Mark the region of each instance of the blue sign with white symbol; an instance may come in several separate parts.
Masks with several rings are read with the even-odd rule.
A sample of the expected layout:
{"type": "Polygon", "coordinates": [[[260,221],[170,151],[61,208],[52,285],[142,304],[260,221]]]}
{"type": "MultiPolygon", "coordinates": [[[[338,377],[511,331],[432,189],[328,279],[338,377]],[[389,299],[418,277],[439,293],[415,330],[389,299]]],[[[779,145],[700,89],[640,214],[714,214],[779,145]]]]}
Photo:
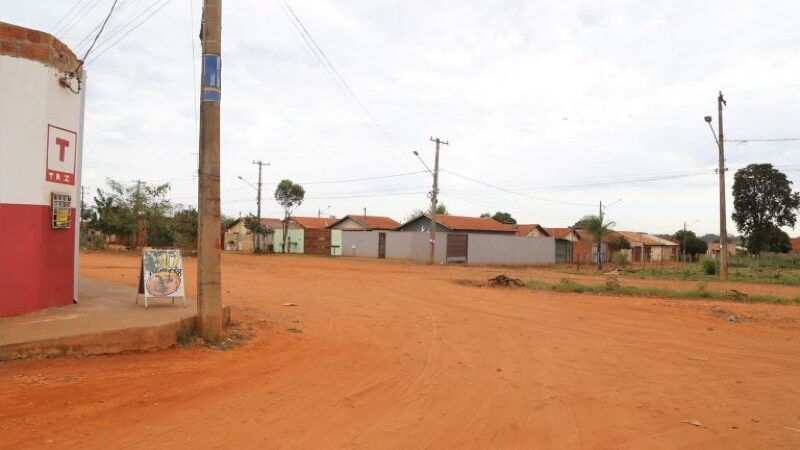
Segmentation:
{"type": "Polygon", "coordinates": [[[212,54],[203,54],[202,82],[202,91],[201,100],[220,103],[221,97],[221,56],[212,54]]]}

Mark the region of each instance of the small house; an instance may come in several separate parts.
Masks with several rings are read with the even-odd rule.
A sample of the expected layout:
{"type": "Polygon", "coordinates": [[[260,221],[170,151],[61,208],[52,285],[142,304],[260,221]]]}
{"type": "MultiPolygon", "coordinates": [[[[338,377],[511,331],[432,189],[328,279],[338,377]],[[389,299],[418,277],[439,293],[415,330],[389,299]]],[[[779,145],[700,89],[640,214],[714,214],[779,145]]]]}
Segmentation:
{"type": "MultiPolygon", "coordinates": [[[[233,222],[224,232],[223,239],[224,245],[224,249],[230,251],[241,251],[252,252],[256,242],[254,237],[250,230],[245,227],[245,218],[241,217],[233,222]]],[[[274,218],[262,218],[261,223],[269,229],[273,230],[273,233],[268,233],[262,237],[263,241],[259,243],[260,247],[265,251],[270,251],[273,245],[274,233],[275,230],[282,230],[282,220],[274,218]]]]}
{"type": "Polygon", "coordinates": [[[563,263],[570,263],[574,261],[575,253],[575,244],[582,239],[577,232],[571,227],[565,228],[545,228],[546,233],[555,239],[556,252],[555,257],[556,264],[563,263]]]}

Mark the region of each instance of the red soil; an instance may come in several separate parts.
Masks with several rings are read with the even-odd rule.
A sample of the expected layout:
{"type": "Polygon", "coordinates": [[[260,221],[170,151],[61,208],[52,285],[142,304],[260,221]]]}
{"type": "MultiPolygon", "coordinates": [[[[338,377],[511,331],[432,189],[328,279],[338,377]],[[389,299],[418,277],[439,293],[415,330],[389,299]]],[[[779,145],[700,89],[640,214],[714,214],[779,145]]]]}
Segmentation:
{"type": "MultiPolygon", "coordinates": [[[[295,256],[223,255],[223,290],[226,304],[232,305],[234,320],[253,325],[259,335],[233,351],[218,351],[197,347],[79,359],[29,360],[0,364],[0,447],[109,448],[214,447],[237,448],[679,448],[800,448],[800,310],[797,306],[613,297],[470,287],[453,281],[482,280],[500,273],[526,277],[542,271],[457,267],[437,267],[391,262],[295,256]],[[723,320],[728,313],[743,317],[739,324],[723,320]]],[[[82,255],[82,271],[85,275],[134,284],[139,261],[133,256],[106,254],[82,255]]],[[[187,274],[194,274],[194,259],[186,260],[187,274]]],[[[194,279],[189,275],[188,295],[194,295],[194,279]]]]}

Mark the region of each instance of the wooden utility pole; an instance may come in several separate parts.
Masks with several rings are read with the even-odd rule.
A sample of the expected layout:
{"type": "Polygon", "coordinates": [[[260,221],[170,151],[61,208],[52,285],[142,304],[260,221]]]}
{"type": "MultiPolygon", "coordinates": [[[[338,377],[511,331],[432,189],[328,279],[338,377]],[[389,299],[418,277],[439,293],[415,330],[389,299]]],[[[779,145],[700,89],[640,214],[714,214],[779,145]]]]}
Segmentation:
{"type": "MultiPolygon", "coordinates": [[[[259,166],[258,172],[257,195],[257,217],[260,223],[261,217],[261,207],[262,185],[262,168],[264,165],[269,166],[269,163],[264,163],[260,160],[257,160],[252,163],[259,166]]],[[[260,233],[254,233],[254,248],[260,251],[261,249],[261,237],[262,237],[260,233]]]]}
{"type": "Polygon", "coordinates": [[[602,201],[600,201],[599,206],[599,218],[600,224],[599,222],[598,237],[597,250],[598,264],[598,272],[602,272],[602,234],[603,218],[603,214],[602,201]]]}
{"type": "Polygon", "coordinates": [[[141,214],[141,208],[142,204],[141,195],[141,186],[144,182],[141,180],[136,180],[137,185],[136,190],[135,209],[136,219],[135,236],[133,242],[134,249],[147,246],[146,237],[146,229],[143,218],[141,214]]]}
{"type": "Polygon", "coordinates": [[[726,209],[725,186],[725,171],[724,144],[723,121],[723,105],[727,105],[720,90],[718,98],[718,137],[719,159],[719,185],[720,207],[720,280],[724,282],[728,280],[728,257],[727,250],[726,209]]]}
{"type": "Polygon", "coordinates": [[[220,242],[221,228],[220,193],[220,112],[221,90],[221,0],[204,0],[200,36],[202,43],[202,70],[199,149],[198,236],[198,315],[200,323],[200,332],[203,338],[212,342],[220,341],[222,335],[222,307],[220,262],[221,252],[220,242]]]}
{"type": "Polygon", "coordinates": [[[438,180],[439,164],[440,144],[449,145],[449,142],[443,141],[439,138],[435,138],[431,137],[430,140],[436,143],[435,154],[435,159],[433,175],[433,188],[431,192],[430,228],[429,237],[430,241],[429,260],[429,265],[433,265],[435,262],[435,238],[436,218],[436,214],[438,194],[438,180]]]}
{"type": "Polygon", "coordinates": [[[683,261],[685,264],[686,260],[686,254],[687,256],[686,249],[686,245],[687,239],[686,235],[687,231],[687,227],[686,222],[684,222],[684,226],[683,243],[683,261]]]}

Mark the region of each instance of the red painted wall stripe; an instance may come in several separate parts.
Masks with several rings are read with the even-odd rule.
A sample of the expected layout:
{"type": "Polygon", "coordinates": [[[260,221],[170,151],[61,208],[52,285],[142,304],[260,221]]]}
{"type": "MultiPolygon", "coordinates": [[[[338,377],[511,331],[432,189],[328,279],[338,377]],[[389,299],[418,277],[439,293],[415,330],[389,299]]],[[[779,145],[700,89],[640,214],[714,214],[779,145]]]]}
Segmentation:
{"type": "MultiPolygon", "coordinates": [[[[50,206],[40,205],[0,204],[0,286],[0,317],[22,314],[44,308],[72,304],[73,300],[73,281],[75,228],[55,230],[51,228],[50,206]]],[[[74,228],[75,222],[75,209],[71,210],[71,221],[74,228]]]]}

